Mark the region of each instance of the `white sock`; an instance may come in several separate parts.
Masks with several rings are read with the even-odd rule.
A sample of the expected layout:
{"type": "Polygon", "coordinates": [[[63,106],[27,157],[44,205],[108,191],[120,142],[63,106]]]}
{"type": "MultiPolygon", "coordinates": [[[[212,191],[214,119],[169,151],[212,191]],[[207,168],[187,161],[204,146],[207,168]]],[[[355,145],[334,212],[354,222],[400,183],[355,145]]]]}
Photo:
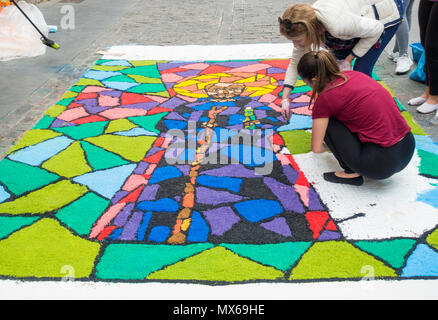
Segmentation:
{"type": "Polygon", "coordinates": [[[415,97],[417,98],[413,98],[408,101],[408,105],[415,106],[419,106],[426,102],[427,99],[422,97],[415,97]]]}
{"type": "Polygon", "coordinates": [[[424,114],[434,112],[438,109],[438,104],[431,104],[424,102],[426,103],[424,103],[416,109],[419,112],[424,114]]]}

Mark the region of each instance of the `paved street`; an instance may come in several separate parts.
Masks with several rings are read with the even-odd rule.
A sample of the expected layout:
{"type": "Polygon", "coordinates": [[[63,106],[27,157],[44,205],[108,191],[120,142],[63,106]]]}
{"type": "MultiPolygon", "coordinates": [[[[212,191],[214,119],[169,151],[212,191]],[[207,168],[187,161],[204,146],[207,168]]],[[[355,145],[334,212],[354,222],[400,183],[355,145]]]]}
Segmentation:
{"type": "MultiPolygon", "coordinates": [[[[2,96],[0,103],[0,158],[4,157],[10,146],[17,142],[23,133],[31,128],[39,120],[46,109],[56,103],[61,97],[99,57],[97,51],[113,45],[133,44],[150,45],[216,45],[250,43],[282,43],[287,41],[278,33],[277,17],[293,2],[285,0],[275,0],[268,2],[261,0],[235,0],[205,1],[195,0],[173,1],[132,0],[128,1],[104,0],[86,0],[82,1],[53,0],[38,5],[49,25],[58,25],[58,32],[49,36],[61,45],[61,49],[57,51],[48,48],[46,55],[35,58],[0,62],[0,85],[2,96]],[[75,26],[74,30],[63,30],[60,25],[64,10],[71,8],[66,5],[74,7],[75,26]]],[[[391,42],[377,64],[377,74],[392,90],[411,113],[419,125],[436,140],[438,140],[438,126],[433,126],[429,122],[433,115],[418,115],[414,108],[406,105],[407,100],[422,93],[425,85],[408,80],[408,75],[398,76],[394,74],[395,64],[387,59],[387,55],[393,47],[391,42]]],[[[411,32],[411,42],[418,42],[419,38],[416,13],[419,4],[416,0],[413,15],[413,26],[411,32]]],[[[311,3],[314,1],[302,0],[301,2],[311,3]]]]}

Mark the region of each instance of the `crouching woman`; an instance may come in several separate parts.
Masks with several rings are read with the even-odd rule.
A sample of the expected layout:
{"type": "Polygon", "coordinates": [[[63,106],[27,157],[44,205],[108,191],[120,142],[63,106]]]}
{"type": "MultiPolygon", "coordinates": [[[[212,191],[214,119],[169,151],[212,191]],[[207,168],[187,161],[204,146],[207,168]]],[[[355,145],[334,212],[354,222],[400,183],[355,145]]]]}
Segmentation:
{"type": "Polygon", "coordinates": [[[385,179],[404,169],[412,158],[415,148],[415,140],[410,128],[400,112],[391,94],[375,80],[365,74],[355,71],[340,71],[337,61],[332,54],[326,51],[306,53],[298,63],[297,70],[302,79],[313,89],[313,95],[309,107],[314,101],[312,116],[313,120],[311,146],[314,153],[321,153],[328,147],[344,170],[324,173],[324,179],[331,182],[354,185],[363,185],[363,177],[374,179],[385,179]]]}

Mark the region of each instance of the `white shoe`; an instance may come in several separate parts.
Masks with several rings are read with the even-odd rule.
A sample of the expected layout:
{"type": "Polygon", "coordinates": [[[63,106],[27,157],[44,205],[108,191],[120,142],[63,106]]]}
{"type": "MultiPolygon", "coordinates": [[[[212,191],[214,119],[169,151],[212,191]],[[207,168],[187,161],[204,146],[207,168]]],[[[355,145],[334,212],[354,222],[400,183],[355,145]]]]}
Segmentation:
{"type": "Polygon", "coordinates": [[[388,55],[388,59],[392,60],[393,62],[397,62],[397,61],[399,57],[399,52],[392,52],[392,53],[388,55]]]}
{"type": "Polygon", "coordinates": [[[419,113],[425,114],[435,112],[438,108],[438,104],[430,104],[426,102],[424,103],[416,109],[419,113]]]}
{"type": "Polygon", "coordinates": [[[411,67],[413,64],[412,60],[408,57],[404,56],[397,58],[397,65],[395,71],[397,75],[408,73],[411,68],[411,67]]]}
{"type": "Polygon", "coordinates": [[[426,98],[420,97],[415,97],[417,98],[413,98],[408,101],[408,105],[415,106],[419,106],[426,102],[427,100],[426,98]]]}

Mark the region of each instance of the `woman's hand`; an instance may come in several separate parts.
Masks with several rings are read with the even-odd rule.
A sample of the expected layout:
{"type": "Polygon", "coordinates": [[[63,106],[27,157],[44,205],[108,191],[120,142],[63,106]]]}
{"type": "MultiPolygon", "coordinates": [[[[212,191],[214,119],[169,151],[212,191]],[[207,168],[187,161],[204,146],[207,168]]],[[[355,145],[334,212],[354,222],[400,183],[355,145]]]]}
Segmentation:
{"type": "Polygon", "coordinates": [[[282,100],[282,108],[281,113],[283,117],[286,121],[289,121],[290,119],[291,113],[290,109],[290,105],[289,98],[282,100]]]}
{"type": "Polygon", "coordinates": [[[352,63],[355,57],[351,54],[349,54],[345,59],[342,64],[342,70],[340,71],[352,70],[352,63]]]}

